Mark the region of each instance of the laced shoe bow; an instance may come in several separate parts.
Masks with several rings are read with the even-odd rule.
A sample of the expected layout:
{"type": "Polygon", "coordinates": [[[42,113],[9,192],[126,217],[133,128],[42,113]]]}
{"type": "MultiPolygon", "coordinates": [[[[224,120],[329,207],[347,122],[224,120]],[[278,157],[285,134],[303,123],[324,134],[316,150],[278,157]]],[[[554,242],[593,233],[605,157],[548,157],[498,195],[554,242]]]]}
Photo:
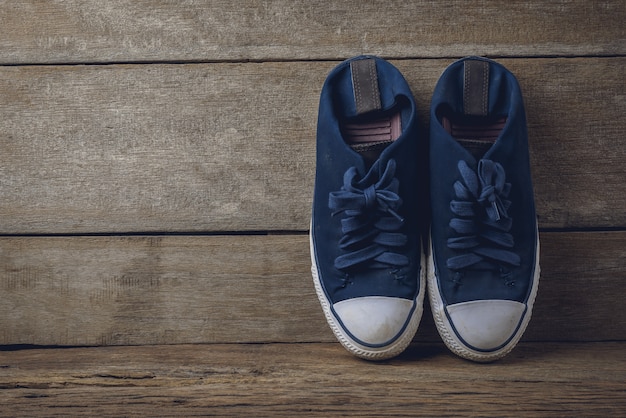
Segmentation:
{"type": "Polygon", "coordinates": [[[455,250],[464,251],[464,254],[452,257],[447,260],[447,267],[456,271],[472,267],[487,267],[497,265],[520,266],[520,256],[510,250],[514,245],[514,238],[509,232],[512,225],[512,220],[508,215],[507,211],[511,204],[507,198],[510,192],[511,184],[506,182],[506,174],[501,164],[487,159],[481,159],[478,164],[478,169],[475,173],[464,160],[459,161],[458,167],[462,180],[454,183],[454,187],[456,198],[449,203],[451,210],[455,216],[450,222],[450,226],[458,235],[448,239],[447,243],[448,247],[455,250]]]}
{"type": "Polygon", "coordinates": [[[345,252],[335,259],[335,267],[340,270],[349,270],[366,264],[370,267],[405,266],[409,264],[408,257],[393,251],[407,244],[407,236],[400,231],[404,224],[404,219],[397,213],[403,201],[398,195],[399,181],[395,176],[396,164],[395,160],[389,159],[379,179],[375,178],[379,172],[380,161],[376,162],[367,175],[361,179],[355,166],[348,169],[344,175],[344,183],[341,190],[329,193],[329,207],[333,212],[333,216],[340,214],[345,215],[341,222],[343,235],[338,246],[345,252]]]}

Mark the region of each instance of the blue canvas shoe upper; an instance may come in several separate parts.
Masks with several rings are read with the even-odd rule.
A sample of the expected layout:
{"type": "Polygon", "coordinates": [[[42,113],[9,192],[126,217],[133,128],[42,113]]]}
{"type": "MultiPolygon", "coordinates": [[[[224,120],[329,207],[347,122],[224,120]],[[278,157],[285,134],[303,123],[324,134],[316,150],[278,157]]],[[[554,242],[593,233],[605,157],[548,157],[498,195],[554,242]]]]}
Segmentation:
{"type": "Polygon", "coordinates": [[[500,64],[483,58],[469,57],[452,64],[445,70],[436,86],[431,104],[430,149],[431,250],[429,260],[429,293],[437,327],[447,345],[457,354],[476,361],[490,361],[501,357],[510,351],[520,338],[530,318],[539,278],[538,253],[538,237],[530,169],[525,111],[520,88],[514,76],[500,64]]]}
{"type": "Polygon", "coordinates": [[[388,62],[372,56],[360,56],[341,63],[328,76],[321,92],[318,121],[316,173],[310,237],[313,275],[317,293],[330,326],[341,343],[355,355],[369,359],[383,359],[399,354],[411,341],[421,316],[424,280],[420,279],[421,269],[420,222],[418,202],[418,129],[414,100],[408,85],[398,70],[388,62]],[[395,129],[397,135],[388,134],[395,129]]]}

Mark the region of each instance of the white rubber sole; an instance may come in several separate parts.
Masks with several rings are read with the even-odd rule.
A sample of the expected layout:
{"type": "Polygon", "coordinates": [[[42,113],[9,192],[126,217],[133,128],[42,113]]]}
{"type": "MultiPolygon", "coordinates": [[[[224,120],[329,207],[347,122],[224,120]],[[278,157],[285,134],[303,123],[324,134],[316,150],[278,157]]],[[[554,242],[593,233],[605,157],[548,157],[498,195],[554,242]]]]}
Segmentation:
{"type": "Polygon", "coordinates": [[[423,312],[423,302],[425,291],[425,260],[424,251],[421,252],[420,269],[420,287],[419,292],[415,301],[415,307],[407,324],[402,334],[389,345],[378,347],[372,347],[364,345],[355,340],[348,334],[344,330],[339,321],[335,316],[331,308],[331,304],[324,291],[320,280],[313,243],[312,235],[309,233],[310,243],[310,251],[312,264],[311,271],[316,292],[326,319],[337,340],[341,343],[344,348],[352,354],[360,358],[373,361],[385,360],[396,356],[403,352],[411,342],[417,331],[423,312]]]}
{"type": "Polygon", "coordinates": [[[537,232],[536,253],[533,284],[528,298],[526,311],[514,336],[503,346],[496,350],[486,352],[476,350],[468,346],[456,335],[445,311],[445,305],[442,300],[439,289],[438,281],[435,272],[432,244],[430,238],[428,246],[429,252],[427,270],[428,291],[431,308],[436,326],[439,333],[446,346],[454,353],[459,356],[466,359],[478,362],[491,362],[499,359],[505,356],[516,346],[523,334],[531,318],[533,306],[537,293],[540,273],[539,258],[539,236],[537,232]]]}

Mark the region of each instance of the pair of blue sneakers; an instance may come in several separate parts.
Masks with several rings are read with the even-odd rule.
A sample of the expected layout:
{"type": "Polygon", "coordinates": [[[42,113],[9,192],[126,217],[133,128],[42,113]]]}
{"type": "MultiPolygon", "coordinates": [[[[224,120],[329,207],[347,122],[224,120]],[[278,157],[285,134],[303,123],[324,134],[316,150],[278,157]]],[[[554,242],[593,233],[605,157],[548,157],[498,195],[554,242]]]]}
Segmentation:
{"type": "Polygon", "coordinates": [[[374,56],[358,56],[339,64],[328,76],[321,92],[318,120],[316,174],[310,237],[312,271],[316,292],[329,325],[342,345],[356,356],[371,360],[387,359],[399,354],[411,343],[421,319],[426,289],[437,328],[445,344],[460,357],[481,362],[493,361],[506,355],[518,342],[529,322],[539,279],[539,244],[530,170],[525,110],[519,86],[514,76],[500,64],[481,57],[468,57],[451,64],[443,73],[436,86],[431,103],[429,140],[425,138],[418,124],[415,101],[404,77],[392,64],[374,56]]]}

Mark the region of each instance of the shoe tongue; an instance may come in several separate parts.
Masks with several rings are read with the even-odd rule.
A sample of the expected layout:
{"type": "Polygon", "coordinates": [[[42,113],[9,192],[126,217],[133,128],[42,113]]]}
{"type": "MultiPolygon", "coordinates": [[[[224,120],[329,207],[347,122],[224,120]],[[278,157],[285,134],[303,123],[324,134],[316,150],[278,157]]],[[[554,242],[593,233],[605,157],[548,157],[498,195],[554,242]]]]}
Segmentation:
{"type": "Polygon", "coordinates": [[[382,109],[376,62],[373,58],[368,58],[351,61],[350,64],[351,76],[354,100],[356,112],[356,116],[362,115],[370,112],[379,111],[382,109]]]}
{"type": "Polygon", "coordinates": [[[368,163],[373,163],[387,146],[394,142],[401,135],[401,117],[399,112],[392,115],[376,119],[354,122],[346,122],[342,124],[342,134],[345,140],[351,148],[362,155],[368,163]]]}
{"type": "Polygon", "coordinates": [[[361,154],[369,165],[374,162],[385,148],[401,135],[401,119],[399,113],[391,116],[384,116],[380,114],[382,107],[375,59],[369,58],[351,61],[350,65],[353,96],[356,112],[356,116],[342,123],[342,134],[347,143],[356,151],[361,154]]]}
{"type": "Polygon", "coordinates": [[[463,76],[463,121],[456,123],[444,118],[444,128],[478,161],[492,146],[497,139],[506,122],[506,118],[489,121],[489,88],[490,84],[489,71],[489,62],[477,59],[469,59],[464,61],[463,76]]]}
{"type": "Polygon", "coordinates": [[[463,113],[468,116],[488,116],[489,112],[489,63],[483,60],[469,59],[464,62],[463,95],[463,113]]]}
{"type": "Polygon", "coordinates": [[[494,121],[488,122],[484,120],[474,120],[456,123],[445,117],[442,120],[443,127],[456,141],[469,151],[476,160],[481,159],[484,155],[493,145],[496,141],[506,123],[506,117],[501,118],[494,121]]]}
{"type": "Polygon", "coordinates": [[[466,149],[467,149],[474,158],[477,161],[481,159],[491,147],[493,144],[493,142],[482,141],[480,140],[458,139],[457,141],[466,149]]]}

